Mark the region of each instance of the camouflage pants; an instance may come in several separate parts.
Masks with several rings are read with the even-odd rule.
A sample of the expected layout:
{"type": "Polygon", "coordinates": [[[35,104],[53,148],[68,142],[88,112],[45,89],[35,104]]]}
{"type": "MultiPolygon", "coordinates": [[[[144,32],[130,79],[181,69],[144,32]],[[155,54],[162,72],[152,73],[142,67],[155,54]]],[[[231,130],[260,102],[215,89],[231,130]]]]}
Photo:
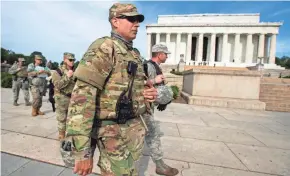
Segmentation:
{"type": "Polygon", "coordinates": [[[68,108],[70,99],[71,98],[61,94],[56,94],[54,97],[56,105],[56,116],[58,123],[58,130],[61,131],[65,131],[66,127],[66,123],[68,108]]]}
{"type": "Polygon", "coordinates": [[[160,135],[161,137],[160,129],[154,118],[155,117],[149,114],[144,114],[143,117],[146,124],[148,128],[148,132],[146,133],[145,140],[150,152],[150,155],[151,157],[154,161],[162,159],[163,155],[163,152],[161,148],[161,144],[160,135]]]}
{"type": "Polygon", "coordinates": [[[24,99],[26,103],[28,103],[30,98],[29,95],[29,83],[28,81],[22,82],[24,81],[20,79],[16,81],[13,80],[12,91],[13,89],[13,96],[14,102],[17,102],[19,98],[19,94],[21,88],[22,90],[24,95],[24,99]]]}
{"type": "Polygon", "coordinates": [[[100,128],[98,134],[98,139],[99,139],[97,143],[99,148],[100,154],[98,165],[100,167],[102,175],[109,176],[127,176],[138,175],[138,172],[136,168],[135,163],[139,160],[143,150],[144,144],[145,129],[140,119],[133,119],[124,124],[107,125],[100,128]]]}
{"type": "Polygon", "coordinates": [[[42,92],[40,88],[35,86],[31,86],[31,93],[33,98],[32,107],[36,109],[41,108],[42,104],[42,99],[43,95],[42,92]]]}

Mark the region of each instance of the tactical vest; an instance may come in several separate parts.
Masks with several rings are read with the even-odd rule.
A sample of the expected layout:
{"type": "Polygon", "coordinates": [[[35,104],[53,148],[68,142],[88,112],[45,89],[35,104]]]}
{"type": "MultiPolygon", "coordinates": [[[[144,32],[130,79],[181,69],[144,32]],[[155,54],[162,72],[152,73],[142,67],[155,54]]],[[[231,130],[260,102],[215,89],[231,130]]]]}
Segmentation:
{"type": "Polygon", "coordinates": [[[142,64],[141,56],[134,51],[128,51],[123,44],[116,40],[117,39],[112,39],[114,44],[113,52],[115,65],[105,85],[105,86],[100,95],[100,108],[99,119],[103,120],[116,119],[115,113],[117,100],[123,91],[128,89],[128,85],[132,77],[127,72],[128,61],[133,61],[138,64],[138,66],[133,86],[133,92],[132,100],[133,98],[134,111],[136,116],[145,112],[145,103],[143,95],[144,85],[144,72],[142,64]]]}
{"type": "Polygon", "coordinates": [[[21,70],[19,70],[16,74],[16,76],[20,78],[24,78],[28,77],[27,67],[22,66],[21,70]]]}

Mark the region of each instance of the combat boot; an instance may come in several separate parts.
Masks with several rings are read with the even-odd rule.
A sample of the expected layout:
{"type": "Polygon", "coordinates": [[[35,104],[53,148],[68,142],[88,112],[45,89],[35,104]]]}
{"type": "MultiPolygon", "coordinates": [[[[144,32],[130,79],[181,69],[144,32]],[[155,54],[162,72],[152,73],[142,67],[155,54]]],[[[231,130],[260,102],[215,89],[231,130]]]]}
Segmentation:
{"type": "Polygon", "coordinates": [[[37,109],[37,114],[40,115],[44,115],[45,113],[40,111],[40,108],[37,109]]]}
{"type": "Polygon", "coordinates": [[[36,110],[33,106],[32,108],[32,116],[37,116],[37,108],[36,110]]]}
{"type": "Polygon", "coordinates": [[[155,160],[156,168],[156,172],[158,175],[173,176],[177,175],[180,172],[175,168],[173,168],[165,164],[163,160],[161,159],[156,161],[155,160]]]}
{"type": "Polygon", "coordinates": [[[65,131],[59,131],[58,139],[61,141],[62,140],[65,138],[65,131]]]}
{"type": "Polygon", "coordinates": [[[15,106],[19,106],[20,105],[16,102],[18,101],[14,101],[13,105],[15,106]]]}

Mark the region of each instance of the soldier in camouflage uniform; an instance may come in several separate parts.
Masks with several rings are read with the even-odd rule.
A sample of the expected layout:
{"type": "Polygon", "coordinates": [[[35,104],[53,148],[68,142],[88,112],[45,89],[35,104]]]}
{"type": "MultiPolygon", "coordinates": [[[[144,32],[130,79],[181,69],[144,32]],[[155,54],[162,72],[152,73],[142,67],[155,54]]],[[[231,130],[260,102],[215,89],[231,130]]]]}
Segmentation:
{"type": "Polygon", "coordinates": [[[31,91],[33,99],[32,106],[32,116],[43,115],[44,115],[44,113],[40,111],[40,109],[42,105],[42,97],[44,96],[46,85],[46,79],[50,74],[50,69],[46,67],[42,67],[41,65],[43,57],[39,55],[35,55],[34,63],[29,64],[27,69],[28,73],[29,78],[30,76],[31,82],[31,91]]]}
{"type": "Polygon", "coordinates": [[[65,51],[63,58],[63,63],[57,70],[53,71],[52,72],[52,82],[54,86],[54,98],[56,105],[56,115],[58,123],[59,139],[60,140],[64,139],[65,133],[67,112],[70,99],[72,91],[74,87],[75,83],[73,75],[73,69],[75,59],[74,54],[66,52],[65,51]]]}
{"type": "Polygon", "coordinates": [[[24,96],[25,104],[26,106],[30,106],[31,104],[29,101],[30,97],[29,92],[29,85],[27,68],[23,64],[25,63],[25,59],[23,58],[18,58],[18,63],[14,63],[10,69],[9,68],[9,73],[13,75],[13,82],[12,86],[13,94],[13,105],[15,106],[19,106],[19,104],[17,103],[19,96],[20,89],[22,89],[24,96]]]}
{"type": "Polygon", "coordinates": [[[147,64],[147,70],[148,78],[157,89],[158,91],[158,96],[155,102],[151,104],[151,114],[145,114],[144,119],[149,130],[146,134],[145,139],[147,145],[149,149],[151,157],[153,161],[156,165],[156,173],[160,175],[173,176],[178,174],[180,172],[176,168],[172,168],[164,163],[163,159],[163,154],[161,146],[160,133],[161,133],[159,127],[154,120],[154,116],[153,115],[154,111],[154,107],[157,105],[159,109],[162,105],[168,104],[172,99],[173,94],[171,88],[164,86],[165,77],[162,73],[158,75],[154,65],[155,65],[161,69],[159,66],[160,64],[165,62],[167,58],[167,54],[170,54],[167,47],[162,44],[157,44],[152,47],[152,59],[143,64],[147,64]],[[170,90],[163,90],[167,88],[170,90]]]}
{"type": "Polygon", "coordinates": [[[135,52],[132,41],[136,38],[137,31],[140,23],[144,20],[144,16],[138,13],[136,7],[132,4],[124,4],[116,3],[109,9],[109,18],[112,28],[111,37],[105,37],[95,40],[90,46],[84,55],[73,75],[78,79],[73,90],[69,106],[65,140],[62,144],[61,152],[65,163],[71,162],[75,159],[74,172],[80,175],[86,175],[92,173],[93,163],[94,144],[96,143],[100,152],[100,156],[98,164],[101,170],[101,175],[114,176],[138,175],[135,167],[135,163],[141,156],[144,144],[145,129],[140,116],[146,112],[145,102],[152,102],[156,99],[157,91],[153,86],[146,87],[144,73],[140,55],[135,52]],[[134,109],[133,118],[128,120],[124,124],[116,122],[116,114],[115,110],[118,99],[123,91],[128,90],[128,86],[133,80],[127,68],[132,61],[137,64],[137,71],[133,85],[133,101],[134,109]],[[73,155],[73,160],[68,157],[73,155]],[[72,151],[70,156],[69,150],[72,151]]]}

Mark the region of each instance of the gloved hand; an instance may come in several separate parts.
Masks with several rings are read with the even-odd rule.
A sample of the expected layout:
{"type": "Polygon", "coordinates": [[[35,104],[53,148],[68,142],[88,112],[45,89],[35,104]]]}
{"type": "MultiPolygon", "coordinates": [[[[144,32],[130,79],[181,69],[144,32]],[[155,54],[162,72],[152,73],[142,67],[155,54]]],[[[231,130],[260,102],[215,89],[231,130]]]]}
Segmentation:
{"type": "Polygon", "coordinates": [[[158,110],[161,111],[165,110],[167,106],[167,105],[171,103],[171,100],[169,103],[165,104],[159,104],[157,107],[158,110]]]}
{"type": "Polygon", "coordinates": [[[167,105],[168,104],[159,104],[157,107],[158,110],[161,111],[165,110],[167,105]]]}

